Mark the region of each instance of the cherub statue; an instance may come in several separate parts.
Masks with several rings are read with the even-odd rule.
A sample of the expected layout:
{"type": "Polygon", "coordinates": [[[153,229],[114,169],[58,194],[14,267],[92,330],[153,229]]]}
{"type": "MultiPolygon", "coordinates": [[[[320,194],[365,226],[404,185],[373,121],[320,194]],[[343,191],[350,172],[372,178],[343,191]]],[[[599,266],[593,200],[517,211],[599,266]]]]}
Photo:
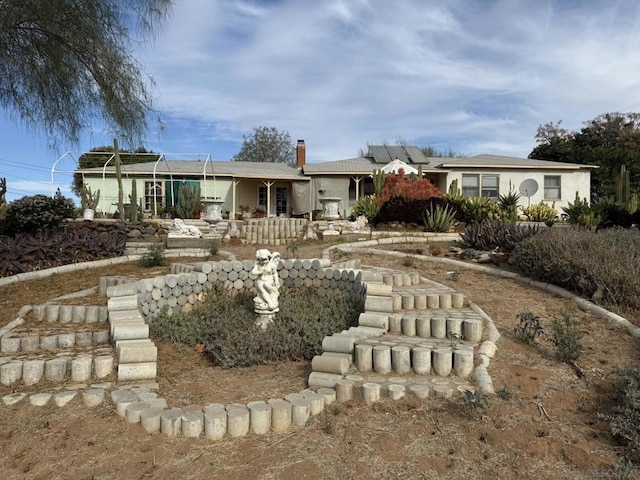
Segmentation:
{"type": "Polygon", "coordinates": [[[254,298],[255,310],[257,314],[272,314],[279,311],[279,292],[280,282],[277,269],[280,259],[280,254],[276,252],[272,253],[266,249],[259,249],[256,253],[256,259],[251,273],[258,276],[255,282],[257,292],[257,296],[254,298]]]}

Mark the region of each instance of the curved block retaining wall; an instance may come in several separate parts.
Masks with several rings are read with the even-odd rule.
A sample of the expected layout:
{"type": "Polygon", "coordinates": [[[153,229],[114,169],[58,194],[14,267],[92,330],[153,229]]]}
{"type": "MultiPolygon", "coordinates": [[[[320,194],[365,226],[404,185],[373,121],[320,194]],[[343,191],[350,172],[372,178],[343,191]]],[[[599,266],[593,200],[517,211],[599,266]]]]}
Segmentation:
{"type": "MultiPolygon", "coordinates": [[[[233,261],[197,262],[191,266],[176,264],[172,265],[172,272],[181,272],[109,287],[107,291],[111,338],[118,356],[118,381],[140,380],[154,380],[157,372],[157,348],[149,337],[149,324],[155,315],[164,310],[169,310],[175,313],[191,311],[196,303],[204,300],[205,292],[217,285],[227,290],[246,290],[255,291],[254,282],[257,277],[251,273],[254,264],[253,260],[233,261]]],[[[328,259],[280,260],[278,271],[283,288],[318,288],[319,292],[332,290],[345,292],[364,300],[366,292],[362,271],[350,268],[332,268],[328,259]]]]}

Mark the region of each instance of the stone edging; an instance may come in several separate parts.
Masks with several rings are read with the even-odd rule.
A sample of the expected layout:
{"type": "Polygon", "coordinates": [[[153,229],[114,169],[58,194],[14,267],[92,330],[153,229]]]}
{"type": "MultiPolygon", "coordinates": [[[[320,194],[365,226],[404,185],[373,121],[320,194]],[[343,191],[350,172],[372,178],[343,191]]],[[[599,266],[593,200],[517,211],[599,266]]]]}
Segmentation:
{"type": "Polygon", "coordinates": [[[590,312],[599,317],[606,319],[612,323],[625,327],[632,336],[640,339],[640,327],[636,327],[627,319],[589,301],[567,290],[552,284],[538,281],[520,275],[516,273],[476,264],[468,263],[452,259],[412,254],[402,252],[378,250],[366,247],[399,243],[426,243],[431,240],[421,237],[408,237],[397,237],[335,245],[323,250],[322,254],[323,258],[329,258],[331,251],[338,250],[345,252],[361,252],[376,255],[385,255],[403,257],[410,256],[418,260],[449,265],[505,278],[513,279],[525,284],[557,295],[575,302],[581,310],[590,312]]]}

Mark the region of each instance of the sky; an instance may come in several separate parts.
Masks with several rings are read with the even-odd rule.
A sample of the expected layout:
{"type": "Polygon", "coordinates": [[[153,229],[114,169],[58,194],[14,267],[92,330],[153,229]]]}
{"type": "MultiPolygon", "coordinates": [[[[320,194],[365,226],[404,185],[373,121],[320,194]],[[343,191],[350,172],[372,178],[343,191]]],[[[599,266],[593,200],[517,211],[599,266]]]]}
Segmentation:
{"type": "MultiPolygon", "coordinates": [[[[308,163],[353,158],[368,144],[395,143],[399,137],[409,145],[428,146],[467,155],[489,153],[527,158],[534,146],[537,126],[561,120],[563,127],[576,132],[585,122],[604,112],[640,112],[640,3],[635,0],[250,0],[177,0],[171,17],[152,43],[136,44],[134,54],[155,83],[153,91],[163,130],[150,122],[145,148],[170,154],[191,154],[188,159],[210,155],[213,160],[230,160],[255,126],[272,126],[289,133],[293,141],[305,139],[308,163]]],[[[66,195],[78,154],[93,147],[112,143],[112,136],[99,128],[99,120],[84,133],[79,145],[61,145],[54,151],[41,133],[27,132],[0,110],[0,177],[7,177],[8,201],[27,195],[52,192],[52,167],[55,163],[53,189],[59,187],[66,195]]]]}

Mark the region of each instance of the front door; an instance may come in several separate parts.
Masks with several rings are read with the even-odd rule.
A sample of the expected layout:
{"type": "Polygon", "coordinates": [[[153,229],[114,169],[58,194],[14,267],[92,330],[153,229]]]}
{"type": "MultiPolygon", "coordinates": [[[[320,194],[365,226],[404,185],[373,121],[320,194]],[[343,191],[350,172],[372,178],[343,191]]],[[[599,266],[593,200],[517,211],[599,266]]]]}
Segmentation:
{"type": "Polygon", "coordinates": [[[287,201],[288,197],[288,191],[287,187],[276,187],[276,216],[287,215],[288,211],[288,205],[287,201]]]}

